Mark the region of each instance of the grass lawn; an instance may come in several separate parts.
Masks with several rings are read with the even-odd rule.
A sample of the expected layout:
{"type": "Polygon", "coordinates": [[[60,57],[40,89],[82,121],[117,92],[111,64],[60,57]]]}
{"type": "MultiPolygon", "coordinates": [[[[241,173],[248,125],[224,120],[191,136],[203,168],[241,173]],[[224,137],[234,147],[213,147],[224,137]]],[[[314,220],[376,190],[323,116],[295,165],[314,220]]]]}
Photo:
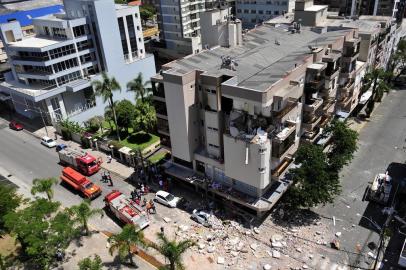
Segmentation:
{"type": "Polygon", "coordinates": [[[164,159],[167,153],[168,152],[161,151],[163,152],[159,152],[155,154],[148,158],[149,161],[154,164],[159,162],[163,159],[164,159]]]}
{"type": "Polygon", "coordinates": [[[159,137],[155,135],[148,133],[142,132],[138,132],[136,133],[130,134],[127,138],[122,140],[121,142],[123,145],[135,150],[136,149],[140,149],[142,150],[151,145],[159,141],[159,137]]]}

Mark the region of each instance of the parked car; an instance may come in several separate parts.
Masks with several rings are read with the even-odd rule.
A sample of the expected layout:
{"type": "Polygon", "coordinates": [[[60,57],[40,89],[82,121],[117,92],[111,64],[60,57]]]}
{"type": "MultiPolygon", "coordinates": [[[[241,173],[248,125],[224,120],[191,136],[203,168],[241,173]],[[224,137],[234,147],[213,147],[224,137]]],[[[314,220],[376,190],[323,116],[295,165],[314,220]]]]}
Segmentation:
{"type": "Polygon", "coordinates": [[[56,152],[58,152],[68,147],[66,146],[68,145],[62,144],[58,144],[56,147],[56,152]]]}
{"type": "Polygon", "coordinates": [[[181,199],[180,197],[176,197],[173,195],[165,191],[159,190],[161,191],[156,192],[154,200],[160,203],[169,207],[173,208],[177,207],[178,203],[182,200],[181,199]]]}
{"type": "Polygon", "coordinates": [[[56,147],[56,142],[52,139],[46,136],[44,136],[43,138],[42,136],[41,143],[42,144],[50,148],[55,147],[56,147]]]}
{"type": "Polygon", "coordinates": [[[210,214],[209,214],[202,210],[194,209],[191,216],[191,219],[203,225],[203,226],[210,227],[211,225],[209,221],[210,214]]]}
{"type": "Polygon", "coordinates": [[[18,130],[23,130],[23,125],[13,120],[14,121],[10,121],[9,126],[9,128],[15,130],[20,131],[18,130]]]}

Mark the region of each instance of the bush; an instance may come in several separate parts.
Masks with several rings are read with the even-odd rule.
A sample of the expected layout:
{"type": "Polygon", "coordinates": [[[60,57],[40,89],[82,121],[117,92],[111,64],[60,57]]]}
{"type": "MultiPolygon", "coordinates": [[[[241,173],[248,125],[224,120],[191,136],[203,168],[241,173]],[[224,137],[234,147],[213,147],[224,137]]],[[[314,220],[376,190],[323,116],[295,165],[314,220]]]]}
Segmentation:
{"type": "Polygon", "coordinates": [[[82,136],[81,139],[81,144],[82,148],[86,149],[90,148],[90,143],[89,139],[85,138],[87,137],[82,136]]]}
{"type": "Polygon", "coordinates": [[[71,131],[67,128],[64,127],[61,129],[62,137],[65,140],[70,140],[72,139],[72,135],[71,131]]]}
{"type": "Polygon", "coordinates": [[[115,149],[119,149],[125,146],[120,142],[115,140],[110,140],[112,141],[109,141],[108,145],[112,145],[115,149]]]}
{"type": "Polygon", "coordinates": [[[100,128],[100,127],[105,119],[101,116],[97,116],[90,118],[86,123],[86,128],[88,132],[92,133],[96,133],[100,128]]]}

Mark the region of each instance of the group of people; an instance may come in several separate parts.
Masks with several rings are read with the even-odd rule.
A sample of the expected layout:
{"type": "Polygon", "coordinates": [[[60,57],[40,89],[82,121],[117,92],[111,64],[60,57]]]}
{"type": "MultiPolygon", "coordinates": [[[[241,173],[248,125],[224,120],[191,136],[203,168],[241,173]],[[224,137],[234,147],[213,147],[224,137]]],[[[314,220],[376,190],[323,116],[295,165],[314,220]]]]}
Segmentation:
{"type": "Polygon", "coordinates": [[[146,185],[139,183],[138,183],[136,187],[131,193],[131,197],[134,202],[139,205],[146,208],[147,213],[151,214],[152,213],[156,214],[156,208],[154,203],[152,199],[151,198],[148,202],[145,196],[144,197],[141,201],[142,196],[147,194],[149,191],[148,187],[146,185]]]}
{"type": "Polygon", "coordinates": [[[110,186],[113,186],[113,183],[110,172],[108,171],[103,171],[102,176],[102,181],[105,183],[109,182],[110,186]]]}

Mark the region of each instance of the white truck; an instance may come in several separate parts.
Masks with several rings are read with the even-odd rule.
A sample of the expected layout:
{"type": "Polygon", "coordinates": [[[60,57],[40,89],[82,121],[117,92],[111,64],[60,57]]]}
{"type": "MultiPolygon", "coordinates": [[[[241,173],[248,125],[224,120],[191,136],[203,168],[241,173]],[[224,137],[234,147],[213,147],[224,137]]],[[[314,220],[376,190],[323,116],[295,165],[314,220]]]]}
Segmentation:
{"type": "Polygon", "coordinates": [[[113,191],[106,195],[104,199],[105,204],[107,209],[112,212],[115,216],[123,222],[127,224],[133,224],[138,226],[140,230],[148,226],[150,223],[148,215],[143,208],[130,199],[125,196],[124,194],[117,190],[113,190],[113,191]]]}
{"type": "Polygon", "coordinates": [[[380,204],[385,205],[387,204],[389,199],[392,187],[392,179],[388,174],[388,172],[384,173],[386,174],[381,173],[376,175],[373,182],[372,183],[368,188],[366,195],[368,200],[376,202],[380,204]]]}

